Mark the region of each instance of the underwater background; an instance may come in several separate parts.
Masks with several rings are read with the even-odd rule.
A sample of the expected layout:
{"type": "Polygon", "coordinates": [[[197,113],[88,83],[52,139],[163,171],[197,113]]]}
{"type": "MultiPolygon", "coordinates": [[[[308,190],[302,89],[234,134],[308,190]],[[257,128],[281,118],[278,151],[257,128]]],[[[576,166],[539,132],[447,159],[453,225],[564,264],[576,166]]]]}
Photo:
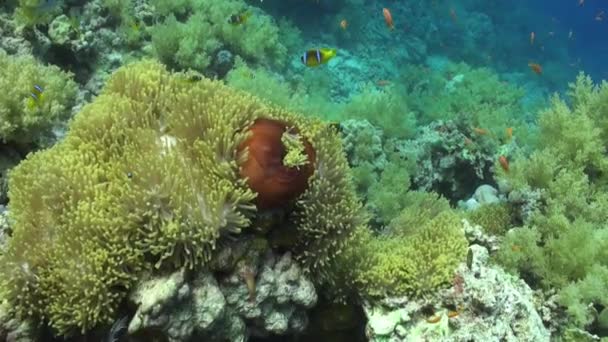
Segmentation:
{"type": "Polygon", "coordinates": [[[608,341],[608,82],[608,2],[597,0],[524,1],[440,0],[0,0],[0,341],[608,341]]]}

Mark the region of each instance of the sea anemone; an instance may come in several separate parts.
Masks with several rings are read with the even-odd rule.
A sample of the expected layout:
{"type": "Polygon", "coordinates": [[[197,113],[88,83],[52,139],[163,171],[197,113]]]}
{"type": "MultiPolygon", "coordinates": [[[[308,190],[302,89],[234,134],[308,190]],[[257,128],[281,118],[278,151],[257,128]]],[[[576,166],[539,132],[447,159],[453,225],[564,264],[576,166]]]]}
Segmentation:
{"type": "MultiPolygon", "coordinates": [[[[247,178],[248,186],[258,194],[255,200],[258,209],[267,209],[281,207],[305,191],[308,185],[308,180],[314,170],[315,151],[309,142],[303,140],[304,150],[309,162],[304,165],[293,167],[289,167],[284,164],[284,158],[288,152],[282,141],[282,137],[288,130],[288,124],[281,121],[269,119],[257,119],[250,128],[251,136],[241,144],[240,149],[248,148],[248,158],[241,166],[241,175],[247,178]]],[[[297,134],[297,130],[290,126],[288,134],[297,134]]]]}

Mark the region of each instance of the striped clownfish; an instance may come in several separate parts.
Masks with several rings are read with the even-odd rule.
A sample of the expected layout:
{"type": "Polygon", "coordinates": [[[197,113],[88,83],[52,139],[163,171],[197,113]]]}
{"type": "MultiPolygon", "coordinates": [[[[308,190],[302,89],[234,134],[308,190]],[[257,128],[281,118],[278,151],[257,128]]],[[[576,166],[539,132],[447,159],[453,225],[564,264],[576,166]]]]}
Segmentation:
{"type": "Polygon", "coordinates": [[[252,14],[252,12],[250,11],[244,11],[244,12],[237,14],[232,15],[227,19],[228,23],[233,24],[231,25],[237,26],[245,23],[252,14]]]}
{"type": "Polygon", "coordinates": [[[326,63],[331,59],[336,56],[337,50],[330,48],[320,48],[318,49],[311,49],[306,51],[300,58],[303,64],[309,67],[316,67],[322,64],[326,63]]]}
{"type": "Polygon", "coordinates": [[[29,95],[30,95],[29,99],[28,100],[27,105],[29,109],[33,109],[37,107],[40,107],[42,103],[44,100],[44,89],[41,85],[35,84],[29,95]]]}

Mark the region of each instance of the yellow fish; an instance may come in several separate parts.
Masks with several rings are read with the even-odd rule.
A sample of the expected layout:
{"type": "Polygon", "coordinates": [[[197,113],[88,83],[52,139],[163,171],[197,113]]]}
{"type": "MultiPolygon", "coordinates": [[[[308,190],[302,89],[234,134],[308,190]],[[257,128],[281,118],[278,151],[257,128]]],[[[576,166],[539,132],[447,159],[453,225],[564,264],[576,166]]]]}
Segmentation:
{"type": "Polygon", "coordinates": [[[42,86],[35,84],[30,94],[27,105],[29,109],[33,109],[37,107],[40,107],[44,98],[44,89],[42,86]]]}
{"type": "Polygon", "coordinates": [[[246,11],[239,14],[231,15],[228,19],[228,23],[229,23],[236,26],[239,25],[244,24],[247,20],[252,14],[251,11],[246,11]]]}
{"type": "Polygon", "coordinates": [[[315,67],[327,63],[331,59],[336,56],[337,50],[330,48],[320,48],[318,49],[312,49],[308,50],[301,56],[301,60],[303,64],[309,67],[315,67]]]}

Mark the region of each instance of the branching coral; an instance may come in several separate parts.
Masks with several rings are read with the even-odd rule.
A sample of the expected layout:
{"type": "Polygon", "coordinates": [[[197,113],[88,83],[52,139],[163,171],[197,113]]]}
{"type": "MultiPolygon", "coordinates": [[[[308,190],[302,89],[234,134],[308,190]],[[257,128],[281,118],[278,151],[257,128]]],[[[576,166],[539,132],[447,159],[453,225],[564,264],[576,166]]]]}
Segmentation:
{"type": "Polygon", "coordinates": [[[55,66],[44,66],[35,61],[32,57],[18,57],[8,56],[0,50],[0,141],[27,144],[39,142],[42,137],[49,136],[54,125],[69,117],[71,108],[75,101],[77,89],[76,84],[70,79],[70,75],[61,71],[55,66]],[[35,86],[40,86],[43,92],[37,93],[35,86]]]}
{"type": "Polygon", "coordinates": [[[605,269],[608,265],[607,245],[608,197],[606,193],[606,179],[608,160],[605,156],[608,127],[604,123],[602,112],[608,99],[608,87],[605,83],[594,88],[589,78],[581,74],[575,83],[570,85],[571,106],[558,97],[553,98],[551,107],[540,114],[540,149],[527,158],[515,162],[509,173],[502,172],[501,176],[513,189],[509,197],[516,206],[523,204],[527,196],[539,197],[536,211],[526,219],[523,227],[512,230],[507,235],[497,259],[511,271],[526,275],[526,279],[533,285],[545,288],[558,288],[559,303],[566,306],[575,327],[582,328],[592,323],[595,315],[592,304],[607,306],[608,294],[603,289],[607,288],[605,269]]]}

